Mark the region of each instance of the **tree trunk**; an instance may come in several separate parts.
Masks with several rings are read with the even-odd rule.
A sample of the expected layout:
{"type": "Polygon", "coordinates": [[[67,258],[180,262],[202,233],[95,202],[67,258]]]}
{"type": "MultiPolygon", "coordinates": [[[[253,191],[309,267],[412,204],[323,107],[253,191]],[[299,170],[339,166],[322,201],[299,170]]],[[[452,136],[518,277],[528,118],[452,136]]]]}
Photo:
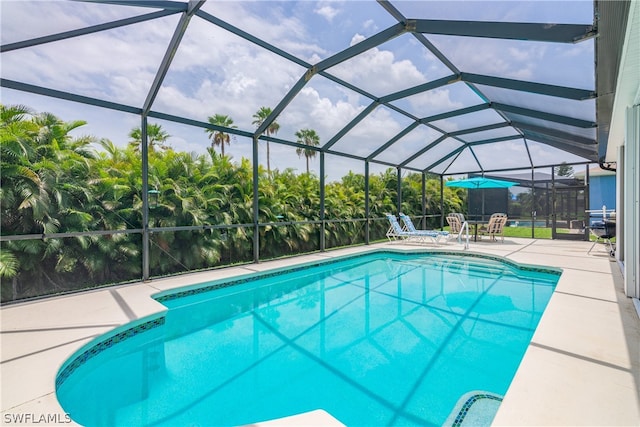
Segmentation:
{"type": "Polygon", "coordinates": [[[268,173],[269,177],[271,175],[270,162],[270,146],[268,140],[266,144],[267,150],[267,165],[268,173]]]}

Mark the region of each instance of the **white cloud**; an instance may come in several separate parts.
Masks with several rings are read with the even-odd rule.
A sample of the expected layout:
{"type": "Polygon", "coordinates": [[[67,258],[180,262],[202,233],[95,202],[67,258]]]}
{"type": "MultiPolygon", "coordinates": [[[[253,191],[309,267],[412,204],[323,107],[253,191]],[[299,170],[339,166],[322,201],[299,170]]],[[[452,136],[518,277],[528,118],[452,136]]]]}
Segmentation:
{"type": "Polygon", "coordinates": [[[207,2],[202,9],[251,34],[258,37],[275,46],[309,61],[315,56],[323,57],[327,54],[326,50],[313,41],[308,31],[308,24],[298,17],[286,13],[276,6],[271,7],[275,3],[268,2],[262,3],[270,7],[256,7],[254,2],[207,2]]]}
{"type": "Polygon", "coordinates": [[[378,29],[378,26],[376,25],[374,20],[370,19],[367,20],[363,22],[362,28],[367,30],[374,31],[378,29]]]}
{"type": "Polygon", "coordinates": [[[338,15],[340,11],[329,4],[325,4],[323,5],[318,7],[313,11],[317,14],[321,16],[327,20],[328,22],[332,22],[333,18],[338,15]]]}
{"type": "Polygon", "coordinates": [[[425,126],[419,126],[395,143],[387,150],[375,158],[384,161],[394,162],[405,159],[414,154],[442,135],[438,132],[425,126]]]}
{"type": "Polygon", "coordinates": [[[414,111],[424,111],[424,117],[448,110],[453,110],[461,108],[464,106],[462,103],[452,100],[450,89],[446,87],[442,88],[436,89],[407,98],[414,111]]]}
{"type": "Polygon", "coordinates": [[[352,37],[350,44],[350,46],[352,46],[365,40],[366,38],[365,36],[357,33],[352,37]]]}
{"type": "Polygon", "coordinates": [[[303,128],[312,128],[316,130],[321,138],[321,142],[326,142],[333,136],[364,108],[356,103],[349,102],[344,99],[333,101],[326,97],[322,97],[318,91],[312,86],[304,87],[289,108],[283,113],[281,123],[286,123],[288,129],[284,130],[283,135],[287,132],[291,135],[296,131],[303,128]]]}
{"type": "Polygon", "coordinates": [[[430,39],[438,49],[462,71],[521,80],[530,80],[535,82],[586,88],[594,88],[593,57],[593,41],[589,40],[575,45],[514,40],[504,40],[463,37],[430,36],[430,39]],[[580,68],[581,72],[563,72],[570,69],[575,70],[580,68]]]}
{"type": "MultiPolygon", "coordinates": [[[[3,62],[2,73],[4,77],[62,90],[132,105],[140,105],[149,88],[166,49],[167,43],[171,36],[171,22],[176,19],[165,18],[156,21],[138,24],[140,27],[129,26],[116,30],[106,31],[45,44],[40,46],[3,53],[2,58],[3,62]]],[[[57,15],[58,9],[53,7],[51,19],[59,19],[65,21],[65,15],[57,15]]]]}
{"type": "MultiPolygon", "coordinates": [[[[396,60],[394,52],[378,47],[374,47],[361,54],[331,68],[327,71],[348,82],[359,86],[375,95],[382,96],[426,82],[426,78],[410,60],[396,60]]],[[[355,45],[366,38],[357,33],[352,39],[351,45],[355,45]]]]}

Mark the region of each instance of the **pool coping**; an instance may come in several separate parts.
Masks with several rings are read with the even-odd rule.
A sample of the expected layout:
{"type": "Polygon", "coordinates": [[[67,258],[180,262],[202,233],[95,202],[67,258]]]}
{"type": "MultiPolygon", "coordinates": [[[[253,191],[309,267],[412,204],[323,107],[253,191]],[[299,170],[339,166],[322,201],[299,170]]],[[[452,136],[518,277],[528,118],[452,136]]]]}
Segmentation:
{"type": "MultiPolygon", "coordinates": [[[[621,275],[617,265],[594,251],[590,257],[586,254],[591,244],[586,242],[549,241],[513,238],[504,243],[476,243],[465,253],[502,257],[518,264],[545,265],[564,270],[554,294],[494,421],[495,425],[536,425],[583,424],[636,425],[640,422],[639,357],[629,349],[640,348],[640,322],[630,299],[621,295],[621,275]],[[576,405],[574,399],[580,396],[605,401],[587,405],[576,405]],[[584,325],[592,326],[594,316],[608,327],[592,327],[594,336],[590,339],[584,325]],[[577,319],[569,325],[564,324],[567,310],[577,319]],[[591,371],[587,378],[603,378],[588,385],[582,378],[591,371]],[[588,311],[575,311],[575,307],[587,304],[588,311]],[[554,375],[548,375],[540,369],[548,369],[554,375]],[[580,365],[579,376],[574,370],[580,365]]],[[[461,252],[461,244],[442,247],[407,245],[394,243],[344,249],[163,279],[6,306],[0,310],[2,325],[2,423],[16,423],[10,417],[16,414],[64,414],[55,397],[56,374],[67,359],[94,339],[94,335],[114,330],[132,320],[148,319],[167,310],[150,297],[184,286],[184,281],[192,280],[200,282],[281,269],[287,266],[314,263],[351,254],[383,250],[431,252],[461,252]],[[86,305],[87,300],[104,305],[91,312],[86,306],[76,317],[73,310],[62,315],[57,310],[76,304],[86,305]],[[33,387],[12,397],[13,392],[33,382],[33,387]],[[34,367],[39,376],[24,374],[26,367],[34,367]],[[58,328],[46,328],[53,323],[58,328]]]]}

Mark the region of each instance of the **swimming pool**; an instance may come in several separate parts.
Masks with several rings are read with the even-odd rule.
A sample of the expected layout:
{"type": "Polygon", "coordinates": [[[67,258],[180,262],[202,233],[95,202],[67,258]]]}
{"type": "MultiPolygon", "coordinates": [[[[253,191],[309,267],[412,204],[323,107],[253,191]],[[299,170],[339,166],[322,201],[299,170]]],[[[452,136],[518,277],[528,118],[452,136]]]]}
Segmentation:
{"type": "Polygon", "coordinates": [[[157,295],[157,299],[169,308],[167,313],[120,328],[82,348],[61,367],[55,384],[59,402],[76,422],[85,425],[242,425],[322,408],[346,425],[442,425],[470,391],[504,396],[560,275],[553,269],[518,268],[514,264],[476,256],[434,253],[406,254],[383,251],[295,269],[256,275],[225,282],[215,282],[157,295]]]}

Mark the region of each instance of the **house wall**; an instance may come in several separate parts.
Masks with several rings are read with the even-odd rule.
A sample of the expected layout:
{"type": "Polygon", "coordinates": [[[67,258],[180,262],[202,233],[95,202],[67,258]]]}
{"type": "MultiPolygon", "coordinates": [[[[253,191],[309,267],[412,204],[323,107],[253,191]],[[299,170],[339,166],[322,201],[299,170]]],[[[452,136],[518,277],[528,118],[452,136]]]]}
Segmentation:
{"type": "Polygon", "coordinates": [[[589,210],[597,210],[602,209],[603,205],[606,206],[607,210],[616,209],[616,175],[609,175],[605,176],[598,176],[590,177],[589,184],[589,210]]]}

